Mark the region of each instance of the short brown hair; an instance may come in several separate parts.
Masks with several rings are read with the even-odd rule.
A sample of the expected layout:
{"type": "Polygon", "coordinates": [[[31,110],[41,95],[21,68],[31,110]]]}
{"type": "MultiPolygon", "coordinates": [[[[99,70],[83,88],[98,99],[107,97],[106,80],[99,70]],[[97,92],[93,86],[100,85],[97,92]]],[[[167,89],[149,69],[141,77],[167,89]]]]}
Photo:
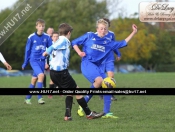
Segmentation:
{"type": "Polygon", "coordinates": [[[67,23],[64,23],[60,24],[58,29],[59,33],[59,35],[67,35],[69,33],[67,32],[72,32],[73,28],[68,24],[67,23]]]}
{"type": "Polygon", "coordinates": [[[56,31],[55,31],[51,34],[53,35],[54,34],[58,34],[58,35],[60,34],[56,31]]]}
{"type": "Polygon", "coordinates": [[[45,21],[44,20],[39,18],[38,20],[37,18],[36,25],[37,26],[39,24],[45,24],[45,21]]]}

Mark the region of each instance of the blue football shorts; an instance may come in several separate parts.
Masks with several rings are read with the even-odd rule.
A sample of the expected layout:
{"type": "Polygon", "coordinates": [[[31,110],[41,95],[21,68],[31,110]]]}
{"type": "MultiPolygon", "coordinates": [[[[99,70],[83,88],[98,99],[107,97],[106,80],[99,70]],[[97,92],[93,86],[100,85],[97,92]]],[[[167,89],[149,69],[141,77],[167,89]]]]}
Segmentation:
{"type": "Polygon", "coordinates": [[[108,71],[114,72],[115,66],[114,65],[114,61],[109,61],[111,62],[106,62],[105,65],[105,72],[110,72],[108,71]]]}
{"type": "Polygon", "coordinates": [[[37,61],[30,61],[30,64],[33,70],[33,75],[31,76],[35,77],[38,77],[39,74],[44,73],[45,67],[45,60],[40,61],[36,60],[37,61]]]}
{"type": "Polygon", "coordinates": [[[95,79],[98,77],[106,78],[105,69],[104,70],[104,65],[99,65],[101,66],[96,65],[93,63],[87,60],[82,60],[81,65],[81,69],[82,73],[89,82],[94,83],[95,79]]]}

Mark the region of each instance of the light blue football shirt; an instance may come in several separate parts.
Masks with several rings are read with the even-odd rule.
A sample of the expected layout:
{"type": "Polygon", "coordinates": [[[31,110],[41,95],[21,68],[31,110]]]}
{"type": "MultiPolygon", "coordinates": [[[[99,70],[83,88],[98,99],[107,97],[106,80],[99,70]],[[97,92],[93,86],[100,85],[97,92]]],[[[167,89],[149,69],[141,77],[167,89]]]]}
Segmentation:
{"type": "Polygon", "coordinates": [[[64,36],[59,36],[59,39],[45,51],[49,54],[50,54],[51,58],[50,59],[50,70],[61,71],[67,69],[67,68],[69,65],[70,49],[70,45],[71,45],[69,40],[64,36]]]}

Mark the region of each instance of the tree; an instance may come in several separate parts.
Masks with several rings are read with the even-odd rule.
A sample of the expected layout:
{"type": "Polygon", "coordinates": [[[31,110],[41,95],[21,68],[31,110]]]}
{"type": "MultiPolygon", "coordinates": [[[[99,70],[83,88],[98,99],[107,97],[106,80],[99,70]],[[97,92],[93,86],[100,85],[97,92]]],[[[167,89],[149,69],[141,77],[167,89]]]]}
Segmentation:
{"type": "Polygon", "coordinates": [[[137,33],[128,44],[128,46],[120,50],[122,55],[122,62],[136,63],[140,61],[141,62],[147,60],[149,60],[152,56],[152,52],[156,50],[156,37],[155,35],[148,32],[148,28],[146,27],[144,23],[140,23],[138,20],[133,18],[134,19],[124,18],[125,19],[120,18],[118,19],[112,20],[111,28],[110,28],[116,35],[116,39],[118,40],[122,40],[126,38],[132,31],[132,27],[131,27],[133,23],[137,25],[138,29],[138,31],[137,33]]]}
{"type": "MultiPolygon", "coordinates": [[[[71,40],[80,36],[89,31],[95,31],[95,26],[96,20],[105,16],[108,12],[106,8],[106,1],[98,2],[95,0],[71,0],[51,0],[48,4],[48,9],[45,11],[44,18],[46,18],[46,23],[53,26],[55,30],[57,30],[60,23],[69,23],[73,28],[74,29],[71,37],[71,40]]],[[[73,49],[71,52],[70,64],[70,68],[80,70],[80,63],[81,59],[73,49]]]]}
{"type": "Polygon", "coordinates": [[[161,30],[157,28],[151,28],[151,26],[149,30],[155,34],[156,34],[157,39],[156,44],[156,52],[155,50],[152,54],[152,57],[147,61],[147,65],[148,65],[150,69],[155,69],[156,71],[156,68],[161,66],[162,65],[166,65],[175,64],[175,56],[174,58],[175,54],[175,49],[174,42],[175,44],[174,34],[171,35],[171,33],[165,30],[161,30]]]}
{"type": "MultiPolygon", "coordinates": [[[[106,5],[106,1],[98,2],[95,0],[47,0],[49,1],[44,1],[44,2],[25,22],[21,24],[17,30],[7,39],[1,47],[1,48],[5,54],[8,58],[8,62],[12,65],[14,69],[21,69],[21,66],[23,62],[24,58],[25,45],[27,40],[27,37],[36,30],[35,27],[35,23],[38,18],[44,19],[46,22],[46,28],[50,26],[53,26],[55,30],[57,30],[59,25],[60,24],[64,22],[70,24],[74,29],[72,36],[72,39],[84,34],[85,32],[90,31],[95,31],[95,23],[98,18],[101,18],[108,14],[108,11],[106,5]]],[[[72,49],[70,61],[70,68],[75,68],[80,69],[80,61],[81,59],[72,49]]],[[[16,4],[8,11],[11,12],[19,6],[19,4],[24,0],[18,0],[16,4]]],[[[8,16],[7,13],[1,12],[0,14],[2,17],[2,13],[4,17],[1,18],[5,19],[5,16],[8,16]]],[[[31,0],[27,2],[34,4],[37,2],[35,0],[31,0]]],[[[20,10],[22,9],[17,9],[20,10]]]]}

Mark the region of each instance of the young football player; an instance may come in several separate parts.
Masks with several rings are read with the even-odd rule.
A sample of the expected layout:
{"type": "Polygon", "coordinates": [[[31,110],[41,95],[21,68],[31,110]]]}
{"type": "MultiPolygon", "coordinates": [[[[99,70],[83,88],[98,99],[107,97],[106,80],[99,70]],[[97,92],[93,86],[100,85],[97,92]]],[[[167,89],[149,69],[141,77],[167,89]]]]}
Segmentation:
{"type": "MultiPolygon", "coordinates": [[[[59,36],[59,33],[55,31],[54,33],[53,31],[52,38],[52,44],[56,44],[54,43],[58,40],[59,36]]],[[[50,88],[56,88],[56,86],[50,78],[49,87],[50,88]]],[[[49,60],[48,64],[51,65],[49,64],[52,56],[53,55],[49,56],[49,60]]],[[[49,95],[48,98],[52,98],[52,95],[49,95]]],[[[50,67],[50,66],[49,65],[49,67],[50,67]]]]}
{"type": "MultiPolygon", "coordinates": [[[[96,24],[96,26],[97,34],[92,32],[88,32],[85,34],[77,38],[72,41],[72,45],[75,50],[80,57],[82,57],[81,66],[81,70],[83,74],[86,78],[91,84],[91,88],[101,88],[102,82],[105,77],[106,79],[105,61],[106,61],[109,54],[115,50],[125,47],[131,38],[136,34],[137,30],[137,27],[134,23],[132,26],[133,31],[132,32],[125,40],[119,41],[114,41],[110,40],[113,38],[109,38],[105,37],[109,27],[108,22],[103,19],[99,19],[96,24]],[[78,46],[81,46],[79,45],[83,46],[83,51],[80,50],[78,46]]],[[[115,116],[110,112],[111,100],[112,95],[105,95],[103,96],[104,100],[104,109],[103,109],[105,116],[104,114],[103,118],[118,118],[115,116]]]]}
{"type": "MultiPolygon", "coordinates": [[[[31,66],[33,70],[33,73],[30,86],[28,87],[31,88],[35,88],[35,85],[37,81],[37,87],[39,88],[43,88],[44,73],[45,67],[46,59],[43,55],[42,57],[43,52],[45,52],[47,46],[48,48],[51,44],[52,46],[52,41],[49,35],[44,32],[45,26],[45,21],[41,19],[38,19],[36,22],[36,27],[37,31],[30,35],[27,40],[25,51],[25,57],[24,62],[22,66],[23,71],[25,67],[30,63],[31,66]]],[[[31,99],[32,95],[27,95],[25,101],[26,104],[31,104],[31,99]]],[[[38,103],[40,104],[44,104],[45,102],[42,97],[42,95],[38,95],[38,103]]]]}
{"type": "MultiPolygon", "coordinates": [[[[70,49],[71,44],[69,40],[73,29],[69,24],[63,23],[59,25],[59,39],[43,53],[43,56],[47,56],[48,55],[52,56],[50,62],[50,76],[54,84],[55,84],[60,88],[74,88],[74,89],[78,88],[77,84],[69,73],[68,68],[69,65],[70,49]]],[[[104,113],[100,113],[92,112],[89,108],[83,96],[81,95],[76,95],[76,99],[78,103],[83,109],[86,114],[87,119],[94,119],[102,116],[103,114],[104,113]]],[[[73,96],[71,95],[67,95],[65,101],[66,108],[65,111],[65,115],[64,119],[65,121],[69,121],[72,120],[71,113],[73,100],[73,96]]]]}

